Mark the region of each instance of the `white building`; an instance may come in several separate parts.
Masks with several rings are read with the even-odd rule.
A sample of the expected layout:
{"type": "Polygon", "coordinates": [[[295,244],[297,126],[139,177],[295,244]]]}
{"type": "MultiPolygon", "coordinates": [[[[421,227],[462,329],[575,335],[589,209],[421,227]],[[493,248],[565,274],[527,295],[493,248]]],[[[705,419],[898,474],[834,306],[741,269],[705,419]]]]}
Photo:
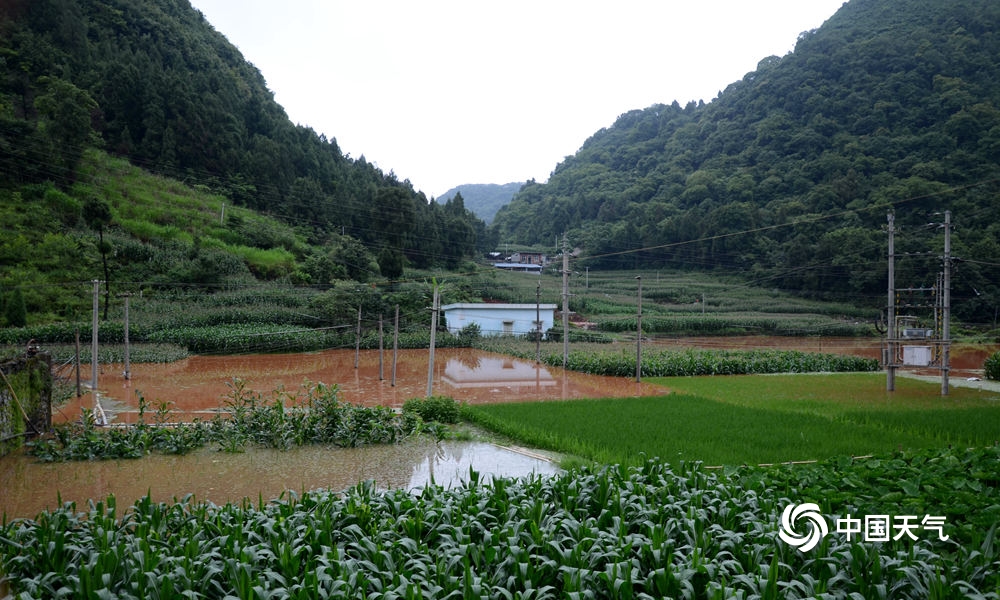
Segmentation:
{"type": "Polygon", "coordinates": [[[477,324],[482,336],[499,335],[527,335],[539,329],[544,333],[553,327],[556,304],[526,304],[456,303],[440,307],[443,312],[448,331],[455,334],[471,324],[477,324]]]}

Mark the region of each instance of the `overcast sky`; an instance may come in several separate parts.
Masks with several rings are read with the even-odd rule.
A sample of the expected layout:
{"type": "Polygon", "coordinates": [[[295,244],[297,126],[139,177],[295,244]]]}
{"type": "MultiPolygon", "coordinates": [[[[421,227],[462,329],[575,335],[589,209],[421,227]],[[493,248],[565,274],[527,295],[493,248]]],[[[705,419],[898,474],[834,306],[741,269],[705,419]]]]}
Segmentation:
{"type": "Polygon", "coordinates": [[[610,126],[620,114],[659,103],[710,101],[724,88],[754,69],[763,57],[790,53],[800,33],[818,27],[841,7],[843,0],[621,0],[598,2],[587,0],[282,0],[191,0],[192,4],[261,71],[271,91],[293,121],[336,139],[343,153],[362,157],[434,198],[463,183],[505,183],[532,179],[544,183],[554,167],[599,129],[610,126]]]}

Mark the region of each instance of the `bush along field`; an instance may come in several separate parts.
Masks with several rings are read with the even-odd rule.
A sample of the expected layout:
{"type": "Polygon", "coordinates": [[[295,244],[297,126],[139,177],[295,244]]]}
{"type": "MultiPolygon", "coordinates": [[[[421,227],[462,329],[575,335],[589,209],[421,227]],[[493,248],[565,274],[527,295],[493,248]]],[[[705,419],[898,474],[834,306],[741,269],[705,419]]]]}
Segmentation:
{"type": "MultiPolygon", "coordinates": [[[[338,447],[353,447],[384,443],[396,443],[421,430],[424,424],[420,414],[413,407],[398,414],[386,407],[369,407],[354,405],[338,400],[338,387],[322,384],[306,385],[302,399],[277,391],[269,396],[247,389],[245,380],[235,379],[230,385],[230,393],[225,402],[226,416],[218,415],[209,421],[175,423],[168,402],[151,408],[140,395],[138,421],[134,426],[108,428],[96,427],[91,413],[87,412],[81,422],[54,426],[52,435],[28,443],[28,452],[43,462],[139,458],[153,452],[184,455],[214,442],[222,452],[243,452],[248,446],[283,449],[310,444],[325,444],[338,447]],[[146,412],[154,408],[151,420],[147,421],[146,412]]],[[[438,399],[438,405],[446,407],[447,399],[438,399]]]]}
{"type": "Polygon", "coordinates": [[[461,488],[379,491],[364,483],[343,492],[317,491],[264,503],[217,506],[188,499],[157,504],[146,498],[121,511],[112,496],[79,512],[74,505],[0,525],[0,567],[16,597],[69,597],[166,598],[196,595],[205,598],[837,598],[997,598],[1000,591],[1000,552],[994,538],[1000,514],[1000,450],[990,448],[976,451],[943,450],[857,461],[841,460],[812,466],[707,470],[695,462],[672,466],[654,459],[633,467],[607,466],[546,477],[483,480],[474,472],[461,488]],[[871,516],[888,517],[888,535],[854,526],[871,516]],[[817,502],[805,519],[782,519],[786,509],[817,502]]]}

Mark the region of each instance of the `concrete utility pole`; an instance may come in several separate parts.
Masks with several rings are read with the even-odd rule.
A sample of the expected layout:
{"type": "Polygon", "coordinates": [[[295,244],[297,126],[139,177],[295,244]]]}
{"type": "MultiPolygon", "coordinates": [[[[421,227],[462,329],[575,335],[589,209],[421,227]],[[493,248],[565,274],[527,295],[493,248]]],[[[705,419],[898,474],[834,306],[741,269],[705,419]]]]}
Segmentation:
{"type": "Polygon", "coordinates": [[[378,335],[379,343],[379,381],[384,380],[383,372],[384,374],[383,363],[384,352],[383,335],[383,314],[380,312],[379,319],[379,331],[378,335]]]}
{"type": "Polygon", "coordinates": [[[950,235],[951,229],[951,212],[946,210],[944,229],[943,284],[942,336],[942,361],[941,368],[942,372],[941,391],[941,396],[947,396],[949,392],[950,358],[950,311],[951,243],[950,235]]]}
{"type": "Polygon", "coordinates": [[[896,369],[895,360],[896,351],[895,344],[896,333],[895,328],[895,300],[894,277],[894,213],[887,213],[888,224],[887,228],[888,234],[888,293],[887,316],[887,346],[884,361],[886,368],[886,391],[895,391],[895,374],[896,369]]]}
{"type": "Polygon", "coordinates": [[[563,256],[562,267],[563,283],[562,306],[563,328],[563,368],[566,368],[568,364],[569,344],[569,309],[568,305],[569,289],[568,283],[569,271],[569,262],[567,236],[564,232],[563,241],[563,256]]]}
{"type": "Polygon", "coordinates": [[[129,328],[129,307],[131,294],[127,293],[121,295],[124,299],[124,371],[123,375],[125,380],[130,380],[131,376],[130,365],[130,351],[129,328]]]}
{"type": "Polygon", "coordinates": [[[356,333],[356,351],[354,364],[354,368],[358,370],[359,364],[360,343],[361,335],[361,306],[359,305],[358,311],[358,315],[356,333]]]}
{"type": "Polygon", "coordinates": [[[91,372],[92,376],[91,381],[96,404],[98,384],[98,340],[99,318],[99,298],[100,280],[93,280],[93,303],[91,355],[91,372]]]}
{"type": "Polygon", "coordinates": [[[395,307],[394,327],[393,348],[392,372],[391,385],[395,386],[396,382],[397,364],[398,345],[399,325],[399,307],[398,303],[395,307]]]}
{"type": "Polygon", "coordinates": [[[536,286],[536,322],[535,320],[536,328],[536,365],[540,363],[540,341],[542,333],[542,326],[540,318],[540,282],[538,282],[536,286]]]}
{"type": "Polygon", "coordinates": [[[439,307],[439,290],[436,282],[434,288],[432,306],[432,320],[430,336],[428,376],[427,383],[426,397],[431,398],[432,394],[434,363],[434,358],[439,307]]]}
{"type": "Polygon", "coordinates": [[[641,353],[642,331],[642,291],[641,276],[635,276],[638,283],[637,321],[637,332],[636,355],[636,382],[641,382],[641,353]]]}
{"type": "Polygon", "coordinates": [[[76,396],[78,398],[82,396],[81,385],[80,362],[80,334],[78,326],[75,330],[75,356],[74,361],[76,396]]]}

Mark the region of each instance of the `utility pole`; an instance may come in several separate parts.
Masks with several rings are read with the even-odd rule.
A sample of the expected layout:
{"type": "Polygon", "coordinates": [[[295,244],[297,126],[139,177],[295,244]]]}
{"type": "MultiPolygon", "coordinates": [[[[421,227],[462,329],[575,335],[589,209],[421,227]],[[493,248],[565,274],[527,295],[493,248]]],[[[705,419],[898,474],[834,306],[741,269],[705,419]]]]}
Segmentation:
{"type": "Polygon", "coordinates": [[[568,364],[569,344],[569,326],[568,328],[569,314],[568,300],[569,294],[568,280],[569,272],[569,262],[567,236],[564,232],[562,248],[563,246],[563,252],[562,270],[563,280],[562,306],[563,328],[563,368],[566,368],[568,364]]]}
{"type": "Polygon", "coordinates": [[[642,326],[641,322],[642,318],[642,280],[641,276],[635,276],[638,283],[637,324],[636,360],[636,381],[637,383],[641,381],[641,353],[642,331],[642,326]]]}
{"type": "Polygon", "coordinates": [[[76,397],[78,398],[82,396],[81,386],[80,363],[80,337],[79,326],[75,330],[75,356],[74,361],[75,371],[75,375],[76,397]]]}
{"type": "Polygon", "coordinates": [[[432,392],[434,365],[434,358],[436,338],[436,332],[438,320],[439,302],[439,289],[435,282],[434,287],[432,306],[432,321],[430,335],[429,360],[427,386],[426,397],[432,397],[432,392]]]}
{"type": "Polygon", "coordinates": [[[125,380],[130,380],[130,351],[129,328],[129,307],[131,294],[127,293],[121,295],[124,299],[124,371],[123,375],[125,380]]]}
{"type": "Polygon", "coordinates": [[[91,375],[92,389],[95,396],[95,403],[97,402],[98,376],[98,340],[99,318],[99,298],[100,280],[93,280],[93,303],[91,354],[91,375]]]}
{"type": "Polygon", "coordinates": [[[356,351],[354,364],[354,368],[358,370],[359,364],[360,341],[361,337],[361,306],[359,305],[358,309],[358,313],[356,333],[356,351]]]}
{"type": "Polygon", "coordinates": [[[950,235],[951,229],[951,212],[946,210],[944,229],[943,284],[942,337],[942,358],[941,369],[942,373],[941,390],[941,395],[946,397],[949,393],[950,356],[950,311],[951,243],[950,235]]]}
{"type": "Polygon", "coordinates": [[[542,331],[540,316],[540,282],[538,282],[536,286],[536,318],[535,322],[536,326],[536,365],[540,364],[540,342],[542,331]]]}
{"type": "Polygon", "coordinates": [[[380,381],[384,380],[383,357],[384,353],[383,334],[383,315],[384,314],[380,313],[379,318],[379,331],[378,335],[379,343],[379,379],[380,381]]]}
{"type": "Polygon", "coordinates": [[[887,215],[888,224],[887,228],[888,234],[888,288],[887,321],[887,346],[884,361],[886,368],[886,391],[895,391],[895,375],[896,368],[895,364],[896,346],[895,339],[896,335],[895,326],[895,300],[894,277],[894,214],[890,211],[887,215]]]}
{"type": "Polygon", "coordinates": [[[395,307],[394,329],[393,346],[393,351],[392,374],[391,385],[395,386],[396,381],[397,361],[398,346],[399,324],[399,306],[398,303],[395,307]]]}

